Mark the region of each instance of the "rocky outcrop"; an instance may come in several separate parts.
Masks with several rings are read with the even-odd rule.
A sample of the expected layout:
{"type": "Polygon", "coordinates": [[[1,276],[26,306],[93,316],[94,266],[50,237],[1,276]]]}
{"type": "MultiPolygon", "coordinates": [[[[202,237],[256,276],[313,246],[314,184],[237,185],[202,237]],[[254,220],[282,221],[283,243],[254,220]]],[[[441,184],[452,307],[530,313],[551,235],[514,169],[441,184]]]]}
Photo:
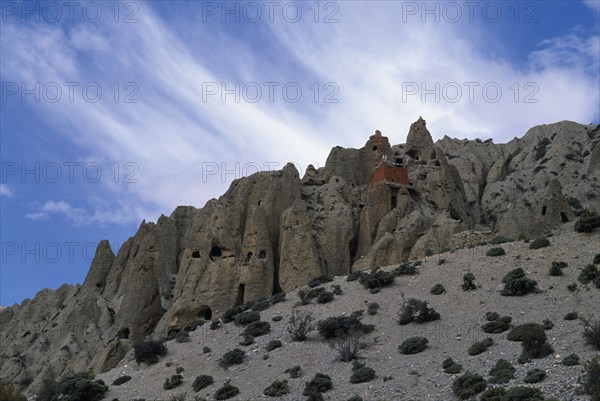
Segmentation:
{"type": "Polygon", "coordinates": [[[406,144],[392,145],[378,130],[361,149],[333,148],[323,168],[310,167],[302,178],[291,163],[280,171],[262,172],[234,181],[226,193],[199,209],[189,206],[179,207],[169,216],[161,216],[156,223],[142,222],[135,235],[125,242],[115,255],[106,241],[100,242],[84,284],[39,292],[34,299],[0,310],[0,381],[12,381],[32,391],[68,372],[90,368],[100,372],[115,367],[135,342],[148,336],[158,337],[194,326],[198,321],[218,318],[226,310],[238,304],[302,286],[311,278],[322,274],[345,275],[352,271],[390,265],[501,235],[513,238],[531,238],[573,219],[585,209],[600,211],[600,127],[564,122],[531,128],[525,136],[505,144],[444,138],[435,144],[421,117],[409,129],[406,144]],[[372,173],[384,161],[408,170],[408,183],[371,180],[372,173]]]}

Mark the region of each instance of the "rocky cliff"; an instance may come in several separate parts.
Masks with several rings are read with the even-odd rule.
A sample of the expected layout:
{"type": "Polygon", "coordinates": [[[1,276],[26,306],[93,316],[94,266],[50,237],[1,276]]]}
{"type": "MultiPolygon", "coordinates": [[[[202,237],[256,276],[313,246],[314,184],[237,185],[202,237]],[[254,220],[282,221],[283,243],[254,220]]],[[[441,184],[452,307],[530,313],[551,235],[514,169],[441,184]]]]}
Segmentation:
{"type": "Polygon", "coordinates": [[[378,130],[361,149],[333,148],[323,169],[309,168],[303,178],[291,163],[281,171],[260,173],[234,181],[228,191],[218,199],[209,201],[203,208],[179,207],[168,217],[162,215],[155,224],[143,222],[136,233],[114,254],[107,241],[100,243],[84,284],[40,291],[34,299],[0,310],[0,379],[34,391],[67,372],[86,370],[106,371],[116,365],[137,340],[150,336],[157,337],[195,325],[199,319],[212,320],[237,304],[301,286],[320,274],[344,275],[352,271],[397,263],[452,248],[467,230],[482,232],[482,238],[498,235],[516,239],[533,237],[572,219],[586,209],[600,211],[600,126],[563,122],[531,128],[523,137],[505,144],[445,138],[434,143],[423,118],[410,126],[406,144],[393,145],[378,130]],[[400,185],[386,181],[370,182],[373,172],[381,162],[408,169],[409,185],[400,185]]]}

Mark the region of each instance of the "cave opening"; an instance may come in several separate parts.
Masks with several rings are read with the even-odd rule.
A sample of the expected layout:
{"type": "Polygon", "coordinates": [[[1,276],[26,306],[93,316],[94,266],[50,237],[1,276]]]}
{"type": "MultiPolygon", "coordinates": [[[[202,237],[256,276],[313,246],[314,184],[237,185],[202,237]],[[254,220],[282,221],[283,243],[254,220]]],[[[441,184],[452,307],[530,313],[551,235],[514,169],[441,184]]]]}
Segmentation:
{"type": "Polygon", "coordinates": [[[239,306],[244,304],[245,289],[245,285],[244,283],[240,283],[238,287],[237,299],[236,300],[235,306],[239,306]]]}
{"type": "Polygon", "coordinates": [[[198,250],[196,250],[192,252],[192,258],[200,258],[200,251],[198,250]]]}
{"type": "Polygon", "coordinates": [[[202,306],[198,312],[198,317],[208,321],[212,320],[212,311],[210,307],[206,306],[202,306]]]}
{"type": "Polygon", "coordinates": [[[561,217],[561,221],[564,223],[569,222],[569,220],[567,216],[564,212],[562,212],[560,213],[561,217]]]}
{"type": "Polygon", "coordinates": [[[221,248],[217,246],[213,246],[210,252],[210,259],[213,260],[222,256],[222,252],[221,248]]]}
{"type": "Polygon", "coordinates": [[[547,207],[545,206],[543,206],[542,211],[542,215],[545,216],[547,211],[547,207]]]}

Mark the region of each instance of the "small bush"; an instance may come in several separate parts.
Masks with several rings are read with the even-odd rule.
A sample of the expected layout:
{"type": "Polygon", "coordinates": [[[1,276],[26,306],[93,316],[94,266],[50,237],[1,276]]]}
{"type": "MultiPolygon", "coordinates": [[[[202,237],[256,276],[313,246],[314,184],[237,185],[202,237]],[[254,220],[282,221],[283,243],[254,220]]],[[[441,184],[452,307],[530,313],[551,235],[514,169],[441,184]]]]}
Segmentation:
{"type": "Polygon", "coordinates": [[[510,324],[513,319],[509,316],[505,316],[493,321],[491,321],[482,326],[482,330],[486,333],[491,334],[497,334],[501,333],[510,329],[510,324]]]}
{"type": "Polygon", "coordinates": [[[209,353],[213,352],[212,351],[212,349],[210,347],[204,346],[202,350],[202,351],[204,354],[209,353]]]}
{"type": "Polygon", "coordinates": [[[338,296],[343,294],[343,291],[340,285],[332,285],[333,290],[333,294],[338,295],[338,296]]]}
{"type": "MultiPolygon", "coordinates": [[[[114,386],[118,386],[123,384],[131,380],[132,378],[132,377],[128,375],[124,375],[114,380],[112,384],[114,386]]],[[[1,396],[0,399],[1,401],[1,396]]]]}
{"type": "Polygon", "coordinates": [[[578,278],[578,281],[582,283],[583,284],[587,284],[594,280],[598,277],[600,277],[600,273],[595,265],[591,264],[589,264],[583,269],[582,269],[578,278]]]}
{"type": "Polygon", "coordinates": [[[350,378],[350,383],[363,383],[372,381],[375,377],[375,370],[369,367],[364,366],[355,370],[352,374],[350,378]]]}
{"type": "Polygon", "coordinates": [[[485,338],[487,339],[473,343],[468,349],[468,354],[474,356],[474,355],[478,355],[484,352],[492,345],[493,345],[493,339],[489,338],[485,338]]]}
{"type": "Polygon", "coordinates": [[[367,313],[370,315],[376,315],[380,307],[380,306],[378,303],[374,302],[367,304],[367,313]]]}
{"type": "Polygon", "coordinates": [[[365,276],[369,274],[368,273],[364,271],[357,271],[353,272],[348,275],[346,280],[349,282],[360,280],[365,276]]]}
{"type": "Polygon", "coordinates": [[[329,317],[323,320],[319,321],[317,325],[319,333],[326,339],[330,339],[341,336],[348,333],[352,330],[361,330],[363,326],[359,318],[355,313],[349,316],[339,316],[329,317]]]}
{"type": "Polygon", "coordinates": [[[485,317],[487,321],[494,321],[500,318],[500,316],[498,313],[494,312],[486,312],[485,317]]]}
{"type": "Polygon", "coordinates": [[[254,337],[258,337],[266,334],[271,331],[271,327],[268,322],[260,321],[256,321],[245,327],[243,334],[244,336],[249,335],[254,337]]]}
{"type": "Polygon", "coordinates": [[[486,256],[494,257],[498,256],[502,256],[506,254],[504,249],[501,247],[493,247],[495,248],[491,248],[486,252],[486,256]]]}
{"type": "Polygon", "coordinates": [[[544,401],[544,397],[542,392],[540,389],[521,386],[513,387],[508,389],[502,399],[502,401],[544,401]]]}
{"type": "Polygon", "coordinates": [[[0,385],[0,401],[27,401],[27,398],[23,395],[19,393],[14,389],[14,384],[10,383],[6,385],[0,385]]]}
{"type": "Polygon", "coordinates": [[[461,399],[467,399],[476,395],[482,392],[486,389],[487,385],[486,381],[480,375],[468,372],[455,379],[452,385],[452,388],[454,395],[461,399]]]}
{"type": "Polygon", "coordinates": [[[254,337],[250,335],[244,335],[243,339],[239,342],[239,345],[244,346],[248,346],[254,343],[255,341],[254,337]]]}
{"type": "Polygon", "coordinates": [[[353,396],[346,401],[364,401],[363,398],[357,395],[355,395],[353,396]]]}
{"type": "Polygon", "coordinates": [[[589,362],[583,362],[584,374],[582,380],[582,389],[584,393],[592,396],[591,400],[596,401],[600,400],[600,355],[594,355],[589,362]]]}
{"type": "Polygon", "coordinates": [[[573,353],[564,358],[562,362],[563,365],[568,366],[572,366],[579,365],[580,363],[580,359],[578,355],[573,353]]]}
{"type": "Polygon", "coordinates": [[[543,328],[547,331],[552,329],[554,327],[554,323],[551,321],[547,319],[545,319],[542,323],[543,328]]]}
{"type": "Polygon", "coordinates": [[[239,394],[239,388],[230,384],[230,381],[227,381],[223,386],[216,391],[215,395],[215,399],[221,401],[219,400],[224,400],[232,398],[239,394]]]}
{"type": "Polygon", "coordinates": [[[333,388],[333,384],[331,378],[327,375],[321,373],[317,373],[310,381],[306,383],[303,395],[310,396],[316,393],[323,393],[333,388]]]}
{"type": "Polygon", "coordinates": [[[181,331],[176,334],[175,339],[177,343],[187,343],[191,342],[191,339],[188,332],[184,331],[181,331]]]}
{"type": "Polygon", "coordinates": [[[537,249],[550,246],[550,241],[545,237],[539,237],[535,239],[529,246],[530,249],[537,249]]]}
{"type": "Polygon", "coordinates": [[[279,340],[271,340],[265,347],[268,352],[272,351],[278,348],[282,347],[282,342],[279,340]]]}
{"type": "Polygon", "coordinates": [[[321,276],[311,279],[308,284],[309,287],[312,288],[316,287],[320,285],[328,282],[332,282],[335,278],[331,275],[321,275],[321,276]]]}
{"type": "Polygon", "coordinates": [[[283,302],[286,298],[286,293],[284,292],[279,292],[281,293],[274,294],[270,299],[271,304],[274,305],[278,303],[283,302]]]}
{"type": "Polygon", "coordinates": [[[490,371],[489,373],[491,377],[488,381],[495,384],[503,384],[507,383],[514,378],[515,368],[505,359],[499,359],[494,367],[490,371]]]}
{"type": "Polygon", "coordinates": [[[298,365],[295,366],[287,369],[283,372],[290,375],[290,378],[298,378],[302,376],[302,370],[300,366],[298,365]]]}
{"type": "Polygon", "coordinates": [[[445,373],[450,374],[459,374],[462,369],[462,365],[456,363],[452,358],[448,358],[442,362],[442,369],[443,367],[445,373]]]}
{"type": "Polygon", "coordinates": [[[227,368],[234,365],[243,363],[247,353],[240,349],[236,348],[232,350],[225,353],[219,362],[219,365],[222,367],[227,368]]]}
{"type": "Polygon", "coordinates": [[[552,347],[546,342],[547,338],[543,326],[533,323],[529,323],[515,327],[508,335],[507,338],[511,341],[522,341],[522,359],[523,361],[529,358],[542,358],[552,353],[553,351],[552,347]]]}
{"type": "Polygon", "coordinates": [[[527,372],[527,374],[524,380],[525,383],[532,384],[537,383],[543,381],[546,377],[547,376],[546,371],[541,369],[536,368],[527,372]]]}
{"type": "Polygon", "coordinates": [[[299,312],[296,308],[294,308],[290,317],[288,324],[287,330],[291,337],[293,341],[297,341],[301,342],[306,340],[308,335],[315,329],[314,323],[314,319],[312,313],[308,312],[304,313],[299,312]]]}
{"type": "Polygon", "coordinates": [[[324,304],[324,303],[328,303],[334,300],[334,296],[333,292],[322,292],[317,298],[317,303],[324,304]]]}
{"type": "Polygon", "coordinates": [[[163,356],[167,354],[167,349],[164,343],[159,341],[149,340],[137,342],[134,346],[134,357],[137,363],[139,364],[143,362],[150,364],[158,363],[158,357],[163,356]]]}
{"type": "Polygon", "coordinates": [[[445,287],[441,284],[436,284],[431,288],[430,293],[434,295],[440,295],[446,292],[445,287]]]}
{"type": "Polygon", "coordinates": [[[530,279],[525,276],[525,272],[521,268],[517,268],[508,273],[501,281],[506,284],[503,290],[502,289],[501,295],[508,296],[520,296],[528,294],[536,289],[537,281],[530,279]]]}
{"type": "Polygon", "coordinates": [[[505,243],[510,242],[510,239],[507,238],[502,236],[496,236],[491,242],[490,240],[490,244],[498,245],[501,244],[505,243]]]}
{"type": "Polygon", "coordinates": [[[234,321],[235,317],[241,313],[244,312],[244,308],[241,306],[237,306],[227,310],[222,316],[221,319],[223,323],[228,323],[234,321]]]}
{"type": "Polygon", "coordinates": [[[276,380],[270,385],[264,389],[263,394],[270,397],[280,397],[284,395],[289,393],[289,388],[287,380],[280,381],[276,380]]]}
{"type": "Polygon", "coordinates": [[[408,355],[420,353],[426,349],[428,345],[428,339],[424,337],[411,337],[404,341],[399,347],[399,352],[402,354],[408,355]]]}
{"type": "Polygon", "coordinates": [[[360,347],[360,341],[364,332],[359,328],[352,328],[349,332],[340,334],[336,336],[333,344],[335,349],[339,352],[341,361],[346,362],[353,360],[357,357],[360,347]]]}
{"type": "Polygon", "coordinates": [[[211,330],[216,330],[221,328],[222,326],[221,321],[219,320],[213,320],[210,325],[209,328],[211,330]]]}
{"type": "Polygon", "coordinates": [[[569,321],[578,319],[578,317],[579,317],[577,312],[570,312],[566,314],[563,319],[569,321]]]}
{"type": "Polygon", "coordinates": [[[305,305],[309,304],[312,299],[316,298],[320,295],[325,292],[325,288],[321,287],[317,287],[309,290],[303,289],[299,290],[297,294],[300,299],[300,304],[305,305]]]}
{"type": "Polygon", "coordinates": [[[397,276],[408,275],[413,275],[417,274],[417,268],[418,264],[409,262],[404,262],[394,269],[393,273],[397,276]]]}
{"type": "Polygon", "coordinates": [[[475,277],[471,272],[467,273],[463,276],[463,283],[461,287],[462,287],[463,291],[468,291],[475,290],[478,288],[477,287],[474,281],[475,281],[475,277]]]}
{"type": "Polygon", "coordinates": [[[245,326],[249,324],[260,320],[260,313],[256,311],[246,311],[237,315],[234,319],[234,323],[239,326],[241,325],[245,326]]]}
{"type": "Polygon", "coordinates": [[[102,380],[95,380],[95,375],[91,372],[83,372],[66,377],[54,385],[52,400],[55,401],[59,400],[64,401],[98,401],[104,398],[104,393],[109,389],[102,380]]]}
{"type": "Polygon", "coordinates": [[[581,317],[580,316],[580,320],[584,327],[583,336],[587,344],[592,346],[599,350],[600,350],[600,320],[594,321],[587,318],[581,317]]]}
{"type": "Polygon", "coordinates": [[[403,303],[399,316],[399,325],[405,325],[412,322],[419,323],[423,323],[438,320],[440,319],[440,314],[433,309],[429,307],[427,302],[418,300],[412,298],[403,303]]]}
{"type": "Polygon", "coordinates": [[[598,216],[594,213],[591,213],[585,210],[582,214],[576,222],[575,221],[574,230],[577,232],[583,233],[588,232],[592,232],[595,228],[600,227],[600,216],[598,216]]]}
{"type": "Polygon", "coordinates": [[[575,292],[576,291],[578,286],[576,282],[575,284],[574,282],[569,284],[565,287],[571,292],[575,292]]]}
{"type": "Polygon", "coordinates": [[[593,259],[593,263],[596,264],[600,264],[600,253],[598,254],[596,254],[593,259]]]}
{"type": "Polygon", "coordinates": [[[267,309],[271,306],[271,303],[269,299],[265,298],[261,298],[261,299],[256,300],[251,307],[252,311],[258,312],[263,311],[267,309]]]}
{"type": "Polygon", "coordinates": [[[197,376],[192,385],[192,388],[194,392],[198,392],[203,389],[213,384],[214,384],[214,380],[212,376],[208,375],[199,375],[201,376],[197,376]]]}
{"type": "Polygon", "coordinates": [[[367,289],[373,289],[386,287],[392,285],[396,276],[392,273],[381,270],[378,269],[364,276],[360,279],[360,283],[367,289]]]}
{"type": "Polygon", "coordinates": [[[480,401],[502,401],[502,397],[506,394],[506,390],[504,388],[500,387],[494,387],[488,389],[481,394],[480,401]]]}
{"type": "Polygon", "coordinates": [[[167,378],[163,386],[164,390],[169,390],[173,389],[177,387],[183,383],[183,376],[179,374],[175,374],[177,375],[172,375],[171,378],[167,378]]]}

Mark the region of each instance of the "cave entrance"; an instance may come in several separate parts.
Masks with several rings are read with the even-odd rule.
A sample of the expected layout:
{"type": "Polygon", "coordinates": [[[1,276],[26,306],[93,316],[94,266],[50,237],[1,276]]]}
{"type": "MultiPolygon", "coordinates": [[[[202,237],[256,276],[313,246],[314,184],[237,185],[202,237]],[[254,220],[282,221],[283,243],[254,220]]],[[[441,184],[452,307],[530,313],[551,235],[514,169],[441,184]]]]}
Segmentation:
{"type": "Polygon", "coordinates": [[[238,287],[237,299],[236,300],[235,306],[243,305],[244,303],[245,289],[245,285],[244,283],[240,283],[238,287]]]}
{"type": "Polygon", "coordinates": [[[194,251],[192,253],[192,258],[200,258],[200,251],[198,250],[194,251]]]}
{"type": "Polygon", "coordinates": [[[217,246],[213,246],[210,252],[210,259],[213,260],[222,256],[222,252],[221,248],[217,246]]]}
{"type": "Polygon", "coordinates": [[[397,207],[398,189],[396,188],[392,188],[391,193],[391,209],[395,209],[397,207]]]}
{"type": "Polygon", "coordinates": [[[567,216],[564,212],[562,212],[560,213],[561,217],[561,221],[564,223],[569,222],[569,220],[567,216]]]}
{"type": "Polygon", "coordinates": [[[208,321],[212,320],[212,312],[211,308],[205,305],[203,306],[202,306],[198,312],[198,317],[208,321]]]}
{"type": "Polygon", "coordinates": [[[547,207],[545,206],[543,206],[542,211],[542,215],[545,216],[547,211],[547,207]]]}

